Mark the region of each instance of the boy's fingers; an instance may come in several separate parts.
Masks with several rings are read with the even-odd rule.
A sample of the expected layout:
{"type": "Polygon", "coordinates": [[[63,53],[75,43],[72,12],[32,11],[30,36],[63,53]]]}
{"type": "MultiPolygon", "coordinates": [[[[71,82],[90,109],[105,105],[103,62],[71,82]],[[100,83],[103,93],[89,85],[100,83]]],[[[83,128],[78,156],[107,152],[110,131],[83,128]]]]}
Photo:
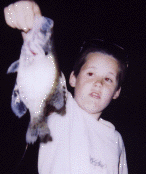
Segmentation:
{"type": "Polygon", "coordinates": [[[33,27],[34,17],[35,15],[33,9],[33,3],[30,7],[29,5],[30,9],[26,15],[25,14],[25,18],[26,26],[29,28],[27,29],[31,29],[33,27]]]}
{"type": "Polygon", "coordinates": [[[39,7],[35,2],[29,1],[22,1],[20,5],[18,6],[22,5],[22,9],[23,10],[19,11],[19,15],[18,18],[20,18],[16,21],[19,21],[18,25],[20,25],[21,29],[26,32],[31,29],[32,29],[34,21],[34,17],[37,16],[41,16],[41,12],[39,7]]]}
{"type": "Polygon", "coordinates": [[[38,5],[34,2],[33,3],[33,7],[34,15],[39,17],[42,16],[41,11],[38,5]]]}
{"type": "Polygon", "coordinates": [[[27,12],[25,9],[25,21],[27,29],[31,29],[33,27],[34,19],[36,16],[39,17],[41,17],[41,12],[39,7],[34,1],[33,3],[32,1],[31,6],[29,6],[29,9],[27,6],[27,12]]]}
{"type": "MultiPolygon", "coordinates": [[[[22,3],[22,1],[18,3],[17,3],[14,5],[16,17],[16,24],[17,28],[26,31],[24,30],[28,30],[28,27],[26,23],[26,16],[28,12],[30,15],[29,10],[30,12],[30,7],[26,4],[24,4],[24,0],[22,3]]],[[[29,18],[28,19],[29,21],[29,18]]]]}
{"type": "Polygon", "coordinates": [[[13,3],[10,8],[8,6],[10,13],[9,14],[10,20],[11,18],[11,23],[13,26],[13,28],[17,28],[20,29],[19,25],[18,27],[17,24],[17,17],[15,11],[13,3]],[[12,7],[12,8],[11,9],[11,7],[12,7]]]}
{"type": "Polygon", "coordinates": [[[4,8],[4,14],[6,22],[9,26],[13,28],[17,28],[26,32],[33,27],[34,17],[37,16],[41,16],[41,12],[39,7],[35,2],[29,1],[19,1],[13,4],[10,4],[8,7],[4,8]]]}
{"type": "Polygon", "coordinates": [[[26,30],[32,29],[34,20],[34,13],[30,13],[32,12],[28,13],[25,17],[25,22],[26,26],[23,26],[27,29],[23,30],[26,32],[26,30]]]}
{"type": "Polygon", "coordinates": [[[4,8],[4,14],[5,20],[7,24],[8,25],[13,28],[17,27],[16,26],[16,24],[14,23],[16,23],[14,15],[13,4],[9,5],[9,6],[4,8]]]}
{"type": "Polygon", "coordinates": [[[23,23],[23,19],[19,20],[21,19],[18,18],[24,14],[21,14],[21,12],[18,11],[22,11],[22,10],[19,9],[20,7],[18,9],[20,10],[17,11],[16,5],[18,4],[11,4],[7,7],[6,7],[4,12],[5,14],[5,18],[6,22],[10,27],[20,29],[21,30],[22,29],[20,25],[21,23],[22,21],[23,23]]]}
{"type": "Polygon", "coordinates": [[[5,20],[7,25],[12,26],[11,19],[10,21],[10,16],[8,10],[8,8],[6,6],[4,9],[4,14],[5,20]]]}

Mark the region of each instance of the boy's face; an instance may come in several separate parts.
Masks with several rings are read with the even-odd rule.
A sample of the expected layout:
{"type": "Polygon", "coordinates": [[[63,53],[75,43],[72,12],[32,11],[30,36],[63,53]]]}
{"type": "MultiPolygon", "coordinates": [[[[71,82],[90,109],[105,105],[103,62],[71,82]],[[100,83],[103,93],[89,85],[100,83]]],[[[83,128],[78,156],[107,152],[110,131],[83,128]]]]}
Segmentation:
{"type": "Polygon", "coordinates": [[[108,105],[111,101],[113,99],[114,99],[118,98],[121,89],[117,89],[118,83],[117,78],[119,70],[119,68],[117,60],[112,57],[112,56],[101,53],[96,52],[94,53],[90,53],[87,55],[85,64],[82,67],[79,74],[78,74],[77,78],[75,77],[73,72],[71,73],[70,80],[70,86],[75,87],[74,96],[74,97],[79,106],[88,113],[93,115],[98,119],[102,112],[108,105]]]}

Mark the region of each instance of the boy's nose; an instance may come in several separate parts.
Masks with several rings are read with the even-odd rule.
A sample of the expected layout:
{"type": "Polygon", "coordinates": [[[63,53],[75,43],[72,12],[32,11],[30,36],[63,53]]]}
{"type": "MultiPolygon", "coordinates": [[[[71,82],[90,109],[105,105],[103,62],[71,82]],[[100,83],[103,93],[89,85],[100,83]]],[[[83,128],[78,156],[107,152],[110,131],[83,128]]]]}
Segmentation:
{"type": "Polygon", "coordinates": [[[94,83],[95,86],[101,87],[103,83],[102,80],[103,79],[96,79],[94,83]]]}

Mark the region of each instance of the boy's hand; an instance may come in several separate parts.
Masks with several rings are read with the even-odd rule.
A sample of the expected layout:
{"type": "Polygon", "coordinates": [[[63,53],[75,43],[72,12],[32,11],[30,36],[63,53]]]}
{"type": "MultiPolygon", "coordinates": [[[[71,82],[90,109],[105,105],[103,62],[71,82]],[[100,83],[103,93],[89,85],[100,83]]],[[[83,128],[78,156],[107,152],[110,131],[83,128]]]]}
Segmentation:
{"type": "Polygon", "coordinates": [[[19,1],[12,4],[11,4],[7,7],[4,8],[4,14],[6,23],[10,26],[10,27],[19,29],[25,32],[26,32],[32,28],[33,27],[34,17],[37,16],[41,16],[41,12],[39,6],[33,1],[19,1]]]}

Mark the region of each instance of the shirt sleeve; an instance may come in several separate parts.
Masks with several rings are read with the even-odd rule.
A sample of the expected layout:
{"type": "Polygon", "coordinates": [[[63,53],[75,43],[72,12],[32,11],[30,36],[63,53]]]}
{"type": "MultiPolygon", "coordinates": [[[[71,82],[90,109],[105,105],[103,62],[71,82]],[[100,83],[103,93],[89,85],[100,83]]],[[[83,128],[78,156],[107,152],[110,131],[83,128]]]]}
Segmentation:
{"type": "Polygon", "coordinates": [[[123,140],[120,134],[119,135],[119,143],[121,151],[119,162],[119,174],[128,174],[128,169],[127,165],[126,152],[123,140]]]}

